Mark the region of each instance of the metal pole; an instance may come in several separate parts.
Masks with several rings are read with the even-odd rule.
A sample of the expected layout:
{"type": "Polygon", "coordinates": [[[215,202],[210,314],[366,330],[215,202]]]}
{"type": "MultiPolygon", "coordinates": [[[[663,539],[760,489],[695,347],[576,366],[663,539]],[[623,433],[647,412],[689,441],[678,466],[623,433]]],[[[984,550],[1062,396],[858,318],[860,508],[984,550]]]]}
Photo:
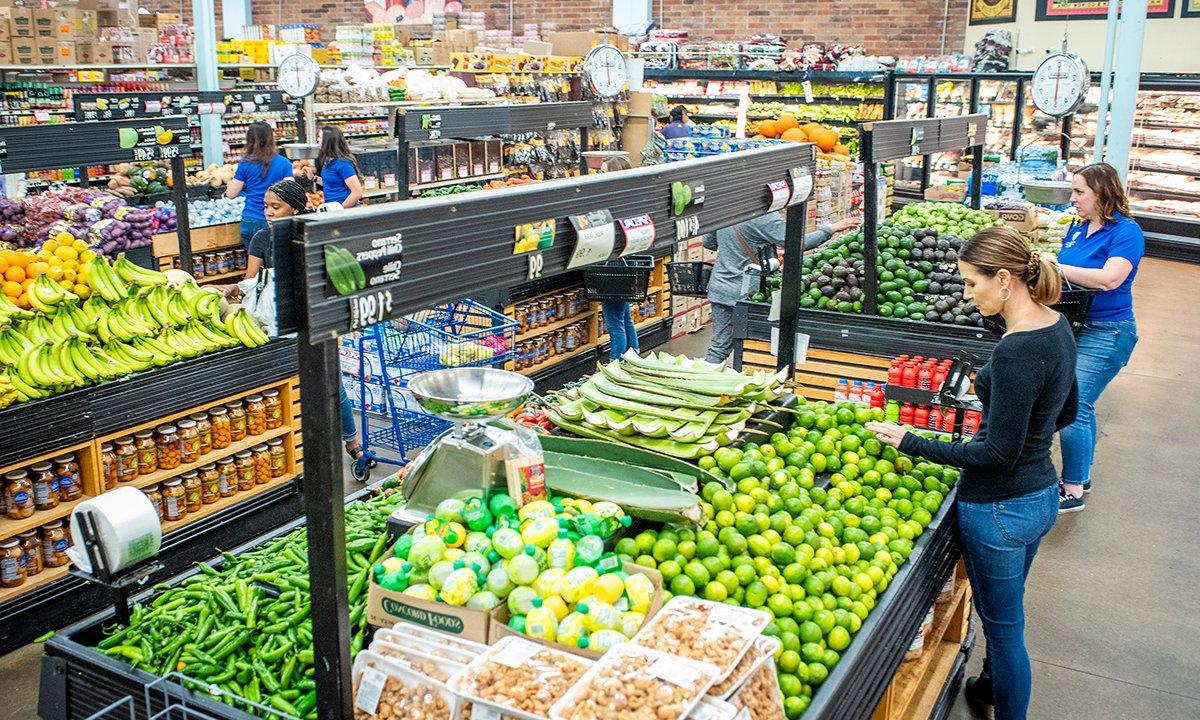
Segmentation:
{"type": "Polygon", "coordinates": [[[1106,141],[1106,136],[1112,79],[1113,61],[1116,45],[1120,0],[1109,0],[1106,18],[1106,34],[1103,67],[1101,75],[1097,115],[1097,124],[1096,135],[1094,143],[1093,162],[1100,162],[1103,158],[1106,141]]]}
{"type": "Polygon", "coordinates": [[[1025,78],[1021,77],[1017,81],[1016,96],[1014,102],[1014,114],[1013,119],[1010,158],[1018,162],[1021,160],[1017,156],[1021,146],[1021,132],[1023,124],[1023,114],[1025,98],[1025,78]]]}
{"type": "Polygon", "coordinates": [[[579,146],[580,150],[579,165],[580,175],[587,175],[589,172],[586,158],[583,154],[589,150],[589,128],[585,126],[579,128],[579,146]]]}
{"type": "Polygon", "coordinates": [[[1106,161],[1115,168],[1123,184],[1127,177],[1130,147],[1139,83],[1144,30],[1147,10],[1147,0],[1128,0],[1123,3],[1120,24],[1120,43],[1117,50],[1113,90],[1112,118],[1109,131],[1112,139],[1107,145],[1106,161]]]}
{"type": "MultiPolygon", "coordinates": [[[[918,196],[918,200],[923,199],[924,192],[929,186],[931,171],[930,163],[931,165],[932,154],[926,153],[921,155],[922,159],[920,186],[918,196]]],[[[931,76],[927,82],[927,107],[926,118],[932,118],[936,116],[936,98],[937,94],[936,85],[936,77],[931,76]]]]}
{"type": "Polygon", "coordinates": [[[973,165],[971,177],[971,208],[978,210],[981,208],[981,196],[982,174],[984,159],[984,142],[982,139],[972,149],[973,165]]]}
{"type": "MultiPolygon", "coordinates": [[[[195,30],[195,47],[194,52],[197,71],[198,91],[216,91],[220,90],[216,50],[216,30],[214,0],[192,0],[192,7],[195,30]]],[[[200,115],[201,138],[205,165],[224,163],[224,154],[220,116],[213,114],[200,115]]]]}
{"type": "Polygon", "coordinates": [[[878,202],[878,166],[874,160],[873,133],[871,124],[864,124],[860,136],[860,155],[863,167],[863,209],[864,217],[863,226],[864,292],[863,311],[865,315],[877,315],[877,226],[880,220],[878,202]]]}
{"type": "Polygon", "coordinates": [[[807,202],[788,207],[786,213],[784,250],[784,259],[781,284],[781,310],[779,324],[779,338],[777,362],[777,370],[793,367],[795,358],[795,336],[798,330],[803,263],[805,226],[807,211],[807,202]]]}
{"type": "Polygon", "coordinates": [[[187,197],[186,173],[183,158],[178,156],[171,159],[172,193],[176,207],[178,252],[181,269],[188,273],[192,273],[192,250],[190,242],[190,224],[187,197]]]}

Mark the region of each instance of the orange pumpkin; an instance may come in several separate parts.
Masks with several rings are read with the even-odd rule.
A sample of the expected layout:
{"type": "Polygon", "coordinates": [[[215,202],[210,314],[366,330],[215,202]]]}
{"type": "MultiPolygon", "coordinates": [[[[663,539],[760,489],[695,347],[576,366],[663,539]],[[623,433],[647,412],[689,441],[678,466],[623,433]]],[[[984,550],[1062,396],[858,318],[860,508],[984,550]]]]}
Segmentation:
{"type": "Polygon", "coordinates": [[[810,135],[814,143],[824,152],[831,152],[839,140],[839,136],[836,131],[822,127],[814,134],[810,135]]]}
{"type": "Polygon", "coordinates": [[[776,121],[776,128],[781,134],[790,129],[794,129],[799,128],[799,124],[795,116],[786,113],[781,115],[776,121]]]}
{"type": "Polygon", "coordinates": [[[764,136],[770,138],[774,138],[779,135],[779,131],[774,120],[762,120],[758,126],[758,132],[764,136]]]}
{"type": "Polygon", "coordinates": [[[798,128],[791,128],[786,130],[782,133],[781,138],[783,140],[799,142],[804,142],[808,141],[808,138],[804,131],[798,128]]]}

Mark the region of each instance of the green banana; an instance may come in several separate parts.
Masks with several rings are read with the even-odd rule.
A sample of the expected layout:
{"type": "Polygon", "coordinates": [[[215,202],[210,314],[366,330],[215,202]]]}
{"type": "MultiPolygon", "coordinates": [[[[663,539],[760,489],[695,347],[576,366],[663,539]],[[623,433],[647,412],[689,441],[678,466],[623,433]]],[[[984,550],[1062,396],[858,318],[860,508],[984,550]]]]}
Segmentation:
{"type": "Polygon", "coordinates": [[[165,274],[157,271],[145,269],[133,263],[122,254],[112,265],[117,276],[129,284],[147,287],[167,284],[167,278],[165,274]]]}

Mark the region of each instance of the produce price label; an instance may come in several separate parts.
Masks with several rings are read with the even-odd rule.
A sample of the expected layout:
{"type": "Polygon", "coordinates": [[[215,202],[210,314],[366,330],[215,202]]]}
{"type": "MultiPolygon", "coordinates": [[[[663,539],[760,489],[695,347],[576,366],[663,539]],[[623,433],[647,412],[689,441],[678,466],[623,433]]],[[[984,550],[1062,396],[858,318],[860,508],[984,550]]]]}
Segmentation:
{"type": "Polygon", "coordinates": [[[403,248],[402,233],[395,233],[384,237],[353,239],[339,245],[327,245],[324,250],[327,279],[336,293],[345,296],[352,295],[365,289],[396,282],[401,278],[403,248]]]}
{"type": "Polygon", "coordinates": [[[618,221],[622,229],[625,240],[624,247],[620,255],[642,253],[651,248],[656,237],[656,229],[652,218],[648,213],[634,217],[623,218],[618,221]]]}
{"type": "Polygon", "coordinates": [[[491,657],[498,663],[514,669],[524,666],[535,655],[539,652],[539,646],[531,642],[517,638],[507,644],[491,657]]]}
{"type": "Polygon", "coordinates": [[[811,195],[813,186],[813,179],[807,167],[794,168],[790,171],[792,182],[792,194],[790,199],[787,204],[790,206],[807,201],[811,195]]]}
{"type": "Polygon", "coordinates": [[[677,686],[690,689],[698,684],[701,674],[698,668],[686,665],[674,658],[659,657],[648,669],[648,674],[677,686]]]}
{"type": "Polygon", "coordinates": [[[547,249],[553,246],[557,225],[554,217],[543,220],[516,226],[514,230],[514,255],[547,249]]]}
{"type": "Polygon", "coordinates": [[[767,211],[768,213],[777,211],[786,206],[791,195],[789,191],[787,180],[779,180],[767,183],[767,188],[771,198],[771,201],[767,211]]]}
{"type": "Polygon", "coordinates": [[[393,298],[391,290],[381,290],[349,298],[351,317],[351,330],[357,330],[377,324],[392,317],[393,307],[393,298]]]}
{"type": "Polygon", "coordinates": [[[355,698],[355,708],[361,710],[369,715],[374,715],[378,708],[379,701],[387,680],[387,676],[384,672],[372,667],[365,668],[361,677],[358,691],[355,698]]]}
{"type": "Polygon", "coordinates": [[[692,215],[676,220],[676,240],[686,239],[694,236],[699,233],[700,222],[698,215],[692,215]]]}
{"type": "Polygon", "coordinates": [[[612,253],[615,246],[615,227],[611,213],[606,208],[579,215],[571,215],[569,219],[577,234],[576,246],[568,263],[567,270],[607,260],[612,253]]]}

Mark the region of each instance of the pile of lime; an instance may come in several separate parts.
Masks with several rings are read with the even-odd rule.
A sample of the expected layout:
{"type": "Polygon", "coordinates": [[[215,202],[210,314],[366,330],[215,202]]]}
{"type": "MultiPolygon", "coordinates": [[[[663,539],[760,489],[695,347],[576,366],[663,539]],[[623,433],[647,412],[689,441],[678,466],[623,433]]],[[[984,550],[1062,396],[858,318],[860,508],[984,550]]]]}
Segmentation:
{"type": "Polygon", "coordinates": [[[732,492],[716,482],[704,485],[701,494],[707,520],[701,529],[673,527],[621,539],[616,546],[617,555],[659,570],[669,594],[701,597],[769,611],[775,619],[764,632],[782,640],[775,659],[786,715],[796,719],[807,709],[815,689],[827,678],[914,547],[914,542],[932,522],[959,473],[956,469],[913,459],[878,441],[863,423],[883,419],[883,411],[847,404],[818,403],[799,406],[792,428],[772,435],[768,443],[723,448],[700,461],[704,468],[733,482],[732,492]],[[829,482],[824,490],[816,480],[827,473],[829,482]]]}

